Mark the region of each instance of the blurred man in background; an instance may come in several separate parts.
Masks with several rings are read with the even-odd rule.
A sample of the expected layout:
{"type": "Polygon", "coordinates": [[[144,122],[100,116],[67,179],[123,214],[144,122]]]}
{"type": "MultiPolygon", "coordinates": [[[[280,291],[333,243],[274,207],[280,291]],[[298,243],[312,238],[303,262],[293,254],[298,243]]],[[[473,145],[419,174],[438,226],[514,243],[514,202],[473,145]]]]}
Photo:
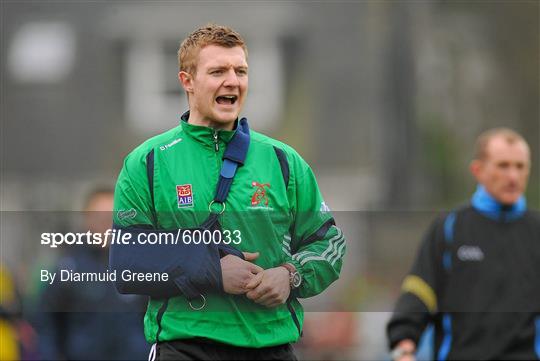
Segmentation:
{"type": "MultiPolygon", "coordinates": [[[[114,359],[133,360],[141,360],[146,358],[148,350],[141,328],[146,301],[144,297],[118,294],[112,282],[56,282],[46,287],[41,296],[40,305],[41,311],[38,316],[38,331],[41,356],[46,360],[110,360],[114,359]]],[[[73,245],[58,262],[58,270],[72,270],[78,272],[105,272],[108,262],[108,249],[97,245],[73,245]]],[[[106,230],[111,228],[111,213],[113,205],[113,191],[109,188],[96,188],[87,197],[84,208],[84,231],[103,234],[106,230]]]]}
{"type": "Polygon", "coordinates": [[[456,359],[518,359],[527,360],[540,359],[540,218],[537,212],[527,211],[524,197],[531,165],[529,146],[522,136],[509,129],[499,128],[486,131],[477,140],[475,157],[469,168],[479,184],[470,205],[456,210],[436,220],[425,237],[411,271],[403,282],[401,295],[387,327],[387,332],[393,359],[401,361],[413,360],[419,339],[427,324],[433,322],[435,326],[435,356],[437,360],[456,359]]]}

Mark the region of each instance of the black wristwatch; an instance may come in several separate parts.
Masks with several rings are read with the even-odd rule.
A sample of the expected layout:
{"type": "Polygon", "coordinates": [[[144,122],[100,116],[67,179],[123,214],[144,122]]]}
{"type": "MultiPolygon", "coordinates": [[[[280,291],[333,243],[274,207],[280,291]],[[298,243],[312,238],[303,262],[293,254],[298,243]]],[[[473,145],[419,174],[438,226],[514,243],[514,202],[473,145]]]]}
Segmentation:
{"type": "Polygon", "coordinates": [[[299,287],[300,286],[302,282],[302,278],[300,274],[296,269],[295,266],[289,263],[285,263],[285,264],[280,265],[285,268],[289,271],[289,281],[290,287],[291,289],[295,289],[299,287]]]}

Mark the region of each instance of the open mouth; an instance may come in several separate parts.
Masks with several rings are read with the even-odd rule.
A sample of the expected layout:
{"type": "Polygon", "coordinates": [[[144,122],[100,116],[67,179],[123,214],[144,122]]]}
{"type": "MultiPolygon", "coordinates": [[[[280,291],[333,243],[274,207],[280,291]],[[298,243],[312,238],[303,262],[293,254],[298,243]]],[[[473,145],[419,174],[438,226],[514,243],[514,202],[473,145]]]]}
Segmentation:
{"type": "Polygon", "coordinates": [[[216,98],[216,102],[219,104],[224,105],[233,105],[237,101],[238,97],[234,95],[222,95],[224,96],[219,96],[216,98]]]}

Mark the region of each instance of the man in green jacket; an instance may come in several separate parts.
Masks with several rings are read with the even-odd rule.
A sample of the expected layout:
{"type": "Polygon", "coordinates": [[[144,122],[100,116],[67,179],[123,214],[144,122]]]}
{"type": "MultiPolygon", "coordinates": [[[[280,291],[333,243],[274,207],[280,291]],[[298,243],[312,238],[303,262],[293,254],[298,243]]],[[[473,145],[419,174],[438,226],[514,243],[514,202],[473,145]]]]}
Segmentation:
{"type": "MultiPolygon", "coordinates": [[[[179,48],[179,79],[188,97],[189,111],[184,114],[178,126],[143,143],[127,156],[116,184],[114,222],[117,228],[143,227],[158,230],[195,229],[204,223],[210,213],[218,214],[221,228],[219,239],[215,239],[216,233],[206,232],[213,241],[221,241],[244,253],[242,257],[232,254],[222,255],[219,264],[222,289],[201,293],[201,299],[194,304],[181,295],[170,297],[151,297],[145,318],[144,327],[147,340],[154,345],[151,356],[159,360],[188,359],[296,359],[290,344],[300,339],[303,320],[302,306],[296,299],[318,295],[339,277],[345,250],[345,239],[324,202],[311,169],[295,150],[284,144],[254,131],[249,131],[250,141],[245,159],[236,171],[226,201],[221,204],[213,201],[223,164],[224,152],[240,126],[238,118],[246,97],[248,88],[247,48],[241,36],[230,28],[211,24],[196,30],[185,39],[179,48]]],[[[200,241],[203,232],[182,233],[184,243],[200,241]]]]}

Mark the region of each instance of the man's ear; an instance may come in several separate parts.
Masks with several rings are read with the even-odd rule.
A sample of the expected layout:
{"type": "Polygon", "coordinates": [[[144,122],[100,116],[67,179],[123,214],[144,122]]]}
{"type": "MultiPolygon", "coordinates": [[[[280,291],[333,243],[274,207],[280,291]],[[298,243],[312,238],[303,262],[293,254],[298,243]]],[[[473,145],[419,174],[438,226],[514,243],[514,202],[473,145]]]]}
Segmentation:
{"type": "Polygon", "coordinates": [[[481,173],[482,167],[483,165],[481,160],[476,159],[470,162],[469,169],[471,173],[480,184],[481,173]]]}
{"type": "Polygon", "coordinates": [[[192,75],[184,71],[180,71],[178,74],[178,78],[180,83],[184,89],[187,93],[192,93],[193,91],[193,79],[192,75]]]}

